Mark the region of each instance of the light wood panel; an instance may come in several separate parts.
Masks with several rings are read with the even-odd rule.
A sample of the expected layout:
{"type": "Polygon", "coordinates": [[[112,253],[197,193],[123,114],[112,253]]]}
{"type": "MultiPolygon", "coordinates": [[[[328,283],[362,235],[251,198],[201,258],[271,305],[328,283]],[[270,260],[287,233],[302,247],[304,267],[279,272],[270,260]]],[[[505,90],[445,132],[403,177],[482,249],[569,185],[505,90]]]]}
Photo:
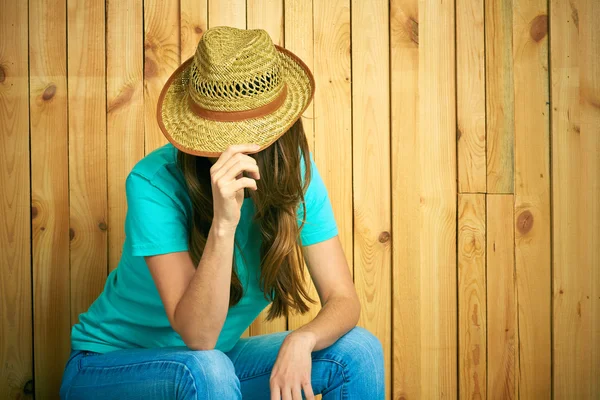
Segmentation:
{"type": "Polygon", "coordinates": [[[339,235],[349,266],[353,267],[353,234],[352,165],[352,117],[350,43],[350,0],[332,0],[326,2],[318,1],[313,3],[314,53],[314,68],[313,72],[316,86],[314,101],[314,115],[315,137],[314,150],[316,164],[327,188],[338,227],[339,235]]]}
{"type": "Polygon", "coordinates": [[[162,88],[168,78],[180,64],[180,48],[179,44],[180,34],[179,23],[180,25],[179,0],[144,0],[144,70],[145,150],[146,154],[167,143],[167,139],[163,135],[156,120],[156,111],[158,99],[162,88]]]}
{"type": "Polygon", "coordinates": [[[108,167],[107,171],[108,183],[108,252],[109,270],[115,269],[119,263],[125,238],[124,227],[127,205],[124,181],[133,167],[144,155],[144,121],[143,60],[143,12],[142,5],[138,0],[107,2],[106,55],[106,85],[107,107],[106,113],[107,129],[107,147],[108,167]]]}
{"type": "Polygon", "coordinates": [[[70,280],[69,267],[70,263],[69,236],[69,196],[67,95],[66,0],[43,0],[30,2],[29,9],[30,105],[31,196],[33,275],[35,374],[35,396],[40,399],[50,399],[55,397],[59,390],[62,373],[70,352],[70,309],[69,296],[70,280]]]}
{"type": "Polygon", "coordinates": [[[514,263],[514,228],[513,224],[514,204],[514,196],[489,194],[486,198],[487,259],[486,274],[487,286],[487,397],[491,399],[518,399],[518,348],[516,282],[514,263]]]}
{"type": "Polygon", "coordinates": [[[246,17],[247,13],[246,4],[246,0],[231,0],[227,1],[207,0],[209,13],[208,22],[209,27],[222,26],[230,26],[242,29],[245,29],[247,20],[246,17]]]}
{"type": "Polygon", "coordinates": [[[69,37],[67,50],[68,58],[67,76],[68,84],[68,109],[70,219],[71,311],[71,323],[77,323],[79,313],[85,312],[101,291],[105,283],[107,271],[107,176],[106,149],[105,12],[105,3],[101,0],[87,0],[83,1],[67,0],[67,16],[69,37]]]}
{"type": "Polygon", "coordinates": [[[459,385],[458,389],[461,397],[473,399],[487,398],[487,322],[486,271],[486,211],[485,194],[458,194],[458,322],[459,326],[458,335],[459,385]]]}
{"type": "Polygon", "coordinates": [[[420,226],[421,310],[420,316],[421,334],[421,398],[426,399],[440,398],[457,392],[456,259],[456,196],[457,191],[456,158],[455,50],[455,19],[453,2],[434,3],[419,2],[419,122],[418,145],[420,170],[419,183],[420,207],[419,222],[420,226]]]}
{"type": "MultiPolygon", "coordinates": [[[[286,0],[284,12],[285,19],[284,24],[285,30],[284,35],[285,43],[285,47],[301,58],[312,71],[314,71],[313,25],[313,13],[312,15],[313,4],[313,0],[286,0]]],[[[302,122],[309,146],[310,151],[316,156],[314,152],[314,98],[302,117],[302,122]]],[[[308,304],[310,308],[309,312],[303,315],[291,313],[288,317],[288,329],[292,330],[296,329],[312,320],[316,315],[320,309],[320,304],[308,304]]],[[[310,275],[305,265],[304,273],[306,277],[309,295],[318,302],[318,294],[310,277],[310,275]]]]}
{"type": "MultiPolygon", "coordinates": [[[[248,13],[247,16],[247,29],[256,29],[258,28],[266,30],[274,43],[283,46],[284,42],[283,33],[283,4],[281,0],[247,0],[248,13]]],[[[269,308],[268,306],[256,319],[250,327],[250,335],[253,336],[283,331],[287,329],[287,317],[280,317],[267,322],[266,318],[269,308]]]]}
{"type": "Polygon", "coordinates": [[[355,284],[361,303],[362,309],[359,324],[370,329],[380,340],[384,349],[387,393],[389,398],[391,386],[391,315],[388,311],[391,307],[391,232],[390,176],[389,71],[389,18],[387,1],[382,0],[367,2],[353,0],[351,25],[363,29],[352,29],[352,100],[354,212],[354,272],[355,284]]]}
{"type": "Polygon", "coordinates": [[[515,246],[518,312],[519,356],[519,398],[549,398],[551,394],[551,332],[550,317],[551,305],[550,278],[550,204],[549,157],[549,115],[547,2],[543,0],[514,0],[513,19],[513,42],[515,134],[515,246]]]}
{"type": "Polygon", "coordinates": [[[392,239],[393,248],[392,261],[392,311],[393,330],[392,343],[392,362],[393,388],[392,399],[421,399],[421,359],[420,322],[421,302],[420,281],[421,277],[420,260],[420,225],[419,221],[420,205],[419,189],[420,185],[419,134],[418,124],[419,106],[418,94],[419,48],[418,0],[393,0],[390,5],[391,145],[392,239]]]}
{"type": "Polygon", "coordinates": [[[576,398],[587,399],[600,398],[600,238],[598,234],[600,230],[600,146],[600,26],[598,22],[600,3],[586,0],[570,2],[552,1],[550,5],[552,34],[551,46],[552,112],[552,201],[553,295],[553,392],[556,399],[576,398]]]}
{"type": "Polygon", "coordinates": [[[181,63],[194,55],[199,41],[202,35],[208,28],[208,7],[207,0],[180,0],[180,27],[181,63]]]}
{"type": "Polygon", "coordinates": [[[31,265],[30,205],[29,102],[28,75],[28,9],[15,2],[3,2],[0,15],[0,188],[0,258],[0,398],[17,398],[33,394],[32,378],[33,370],[32,360],[31,265]]]}
{"type": "Polygon", "coordinates": [[[513,67],[513,34],[512,30],[513,0],[485,0],[485,45],[486,111],[487,193],[514,193],[514,90],[513,67]]]}
{"type": "Polygon", "coordinates": [[[458,184],[460,193],[467,192],[472,193],[477,192],[482,193],[486,191],[486,112],[485,89],[484,16],[484,0],[456,0],[456,25],[461,28],[456,30],[456,64],[457,74],[456,78],[457,96],[457,136],[458,184]]]}

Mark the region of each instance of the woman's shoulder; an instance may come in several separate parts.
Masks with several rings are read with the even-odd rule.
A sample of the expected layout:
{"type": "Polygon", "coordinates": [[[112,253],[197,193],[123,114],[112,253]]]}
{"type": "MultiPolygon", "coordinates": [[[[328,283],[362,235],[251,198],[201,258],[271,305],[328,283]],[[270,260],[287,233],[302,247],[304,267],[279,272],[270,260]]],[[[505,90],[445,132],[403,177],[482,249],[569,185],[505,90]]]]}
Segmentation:
{"type": "Polygon", "coordinates": [[[169,143],[156,149],[149,153],[135,164],[130,173],[133,174],[138,175],[150,181],[155,178],[157,174],[163,173],[167,171],[171,173],[178,171],[177,164],[177,149],[170,143],[169,143]]]}

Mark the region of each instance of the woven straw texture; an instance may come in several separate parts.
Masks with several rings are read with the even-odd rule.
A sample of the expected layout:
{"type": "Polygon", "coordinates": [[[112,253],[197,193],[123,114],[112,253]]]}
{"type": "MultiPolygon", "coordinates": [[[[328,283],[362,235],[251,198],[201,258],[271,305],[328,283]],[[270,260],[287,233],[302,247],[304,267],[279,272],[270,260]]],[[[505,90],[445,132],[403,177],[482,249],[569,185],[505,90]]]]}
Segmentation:
{"type": "Polygon", "coordinates": [[[281,136],[300,116],[312,98],[314,83],[307,67],[290,52],[274,45],[266,32],[262,30],[243,30],[227,27],[217,27],[206,31],[197,48],[195,55],[177,69],[167,83],[162,104],[159,100],[159,118],[164,126],[163,132],[172,143],[183,151],[201,155],[218,155],[232,144],[255,143],[264,148],[281,136]],[[215,121],[199,117],[188,106],[190,95],[194,102],[205,109],[217,111],[242,111],[259,107],[269,103],[279,95],[287,84],[287,97],[278,109],[265,116],[232,122],[215,121]]]}

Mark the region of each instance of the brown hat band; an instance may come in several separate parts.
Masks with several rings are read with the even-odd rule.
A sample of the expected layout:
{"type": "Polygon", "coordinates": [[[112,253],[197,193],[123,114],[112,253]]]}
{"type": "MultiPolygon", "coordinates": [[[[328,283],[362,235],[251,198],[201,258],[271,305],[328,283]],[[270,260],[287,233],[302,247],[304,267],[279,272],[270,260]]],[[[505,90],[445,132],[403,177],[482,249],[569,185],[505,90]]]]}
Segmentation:
{"type": "Polygon", "coordinates": [[[198,116],[205,119],[223,122],[235,122],[253,118],[261,117],[270,114],[279,108],[285,101],[287,94],[287,85],[285,84],[279,95],[272,101],[262,106],[252,109],[240,111],[221,111],[209,110],[200,106],[194,102],[190,95],[188,98],[188,103],[191,110],[198,116]]]}

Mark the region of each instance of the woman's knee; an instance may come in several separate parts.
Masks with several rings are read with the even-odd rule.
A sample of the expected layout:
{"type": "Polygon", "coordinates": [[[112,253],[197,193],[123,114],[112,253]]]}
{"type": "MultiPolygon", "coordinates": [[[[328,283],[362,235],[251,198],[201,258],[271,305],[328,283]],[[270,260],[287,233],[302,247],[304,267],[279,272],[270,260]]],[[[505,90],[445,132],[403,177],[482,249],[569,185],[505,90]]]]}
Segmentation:
{"type": "Polygon", "coordinates": [[[355,327],[344,335],[333,345],[331,349],[342,365],[355,373],[360,372],[364,372],[379,379],[379,375],[383,376],[384,361],[383,348],[379,339],[365,328],[359,327],[355,327]]]}
{"type": "Polygon", "coordinates": [[[231,360],[222,352],[218,350],[210,350],[206,351],[187,351],[183,361],[186,370],[187,380],[191,382],[195,390],[200,394],[208,394],[209,398],[214,398],[241,399],[240,383],[236,375],[234,366],[231,360]]]}

